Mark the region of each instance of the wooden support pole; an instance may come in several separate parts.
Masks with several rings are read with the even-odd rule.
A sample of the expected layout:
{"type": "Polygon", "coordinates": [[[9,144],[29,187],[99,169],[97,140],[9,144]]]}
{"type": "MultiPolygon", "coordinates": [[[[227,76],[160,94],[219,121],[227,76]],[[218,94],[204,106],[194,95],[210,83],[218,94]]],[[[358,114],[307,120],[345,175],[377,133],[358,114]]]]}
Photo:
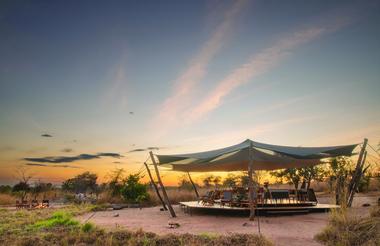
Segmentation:
{"type": "Polygon", "coordinates": [[[148,175],[157,195],[157,196],[161,202],[164,209],[165,210],[167,210],[167,208],[164,201],[163,200],[160,194],[157,186],[153,179],[153,178],[149,169],[148,165],[144,162],[144,164],[146,168],[148,175]]]}
{"type": "Polygon", "coordinates": [[[361,149],[359,155],[355,170],[354,175],[353,175],[349,185],[348,190],[347,206],[350,207],[351,207],[356,190],[361,177],[362,169],[362,168],[364,164],[363,162],[366,150],[367,142],[368,144],[368,140],[369,139],[365,138],[361,149]]]}
{"type": "Polygon", "coordinates": [[[253,169],[253,145],[251,141],[249,148],[249,163],[248,168],[249,184],[249,188],[248,193],[249,191],[249,197],[250,213],[249,220],[254,220],[255,216],[254,192],[255,192],[254,188],[253,177],[254,170],[253,169]]]}
{"type": "Polygon", "coordinates": [[[156,160],[155,162],[154,156],[151,150],[150,152],[150,156],[154,166],[158,181],[161,187],[165,203],[166,203],[169,209],[170,213],[173,218],[177,216],[176,215],[173,208],[170,203],[168,196],[166,192],[166,190],[162,182],[157,165],[156,160]]]}
{"type": "Polygon", "coordinates": [[[189,179],[192,184],[193,187],[196,194],[196,197],[199,198],[199,194],[195,184],[192,179],[189,172],[187,172],[189,179]]]}

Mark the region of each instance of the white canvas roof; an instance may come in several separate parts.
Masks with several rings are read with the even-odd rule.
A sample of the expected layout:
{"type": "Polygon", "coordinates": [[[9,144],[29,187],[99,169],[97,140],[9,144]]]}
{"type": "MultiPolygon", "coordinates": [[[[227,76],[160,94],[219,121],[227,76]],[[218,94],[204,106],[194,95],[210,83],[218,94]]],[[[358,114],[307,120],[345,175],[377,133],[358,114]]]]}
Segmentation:
{"type": "Polygon", "coordinates": [[[358,144],[340,146],[320,147],[296,147],[272,145],[256,142],[248,139],[241,143],[229,147],[203,152],[186,154],[168,155],[156,155],[159,161],[159,166],[168,167],[174,171],[195,172],[226,171],[244,171],[248,170],[249,156],[249,149],[252,143],[253,149],[253,165],[255,170],[270,170],[297,167],[302,167],[320,164],[324,158],[343,156],[351,156],[354,149],[358,144]]]}

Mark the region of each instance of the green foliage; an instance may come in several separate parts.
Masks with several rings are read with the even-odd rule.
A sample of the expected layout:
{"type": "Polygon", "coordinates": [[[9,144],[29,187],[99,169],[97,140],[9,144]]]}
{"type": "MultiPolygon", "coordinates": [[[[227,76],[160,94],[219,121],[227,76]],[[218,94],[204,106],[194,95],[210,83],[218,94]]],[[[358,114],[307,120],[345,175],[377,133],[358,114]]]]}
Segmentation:
{"type": "Polygon", "coordinates": [[[79,224],[79,222],[73,219],[72,218],[72,214],[67,212],[62,211],[58,211],[53,213],[53,214],[50,218],[43,220],[39,221],[32,225],[32,228],[39,229],[43,229],[52,228],[58,226],[73,227],[77,227],[79,224]]]}
{"type": "Polygon", "coordinates": [[[274,171],[270,172],[271,175],[279,179],[295,186],[295,189],[298,189],[301,182],[306,186],[301,188],[310,188],[311,181],[315,180],[318,181],[322,181],[326,173],[323,167],[319,165],[320,166],[314,166],[299,168],[290,168],[277,171],[274,171]]]}
{"type": "Polygon", "coordinates": [[[62,185],[62,189],[66,191],[69,191],[77,193],[85,193],[88,191],[92,192],[96,192],[97,186],[96,182],[97,180],[97,175],[89,172],[88,171],[83,173],[65,181],[62,185]]]}
{"type": "Polygon", "coordinates": [[[92,223],[88,222],[84,223],[81,227],[81,231],[87,233],[92,231],[96,228],[95,227],[92,223]]]}
{"type": "Polygon", "coordinates": [[[149,195],[147,191],[147,187],[146,185],[139,182],[140,178],[139,174],[131,174],[125,179],[125,183],[122,189],[121,188],[121,193],[123,197],[127,202],[138,203],[139,203],[148,199],[149,195]]]}
{"type": "Polygon", "coordinates": [[[124,185],[124,174],[125,170],[121,168],[116,168],[108,174],[109,181],[108,184],[108,190],[109,190],[112,197],[120,196],[121,195],[121,191],[124,185]]]}
{"type": "Polygon", "coordinates": [[[9,194],[12,192],[12,187],[8,185],[0,185],[0,193],[9,194]]]}

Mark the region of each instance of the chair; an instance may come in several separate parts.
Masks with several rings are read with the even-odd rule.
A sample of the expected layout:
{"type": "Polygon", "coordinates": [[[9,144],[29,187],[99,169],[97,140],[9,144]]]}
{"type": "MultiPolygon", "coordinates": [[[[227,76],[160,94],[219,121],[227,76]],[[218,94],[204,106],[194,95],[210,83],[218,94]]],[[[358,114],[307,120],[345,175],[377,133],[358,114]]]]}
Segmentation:
{"type": "Polygon", "coordinates": [[[22,200],[21,203],[20,207],[23,208],[28,208],[31,206],[29,205],[27,200],[22,200]]]}
{"type": "Polygon", "coordinates": [[[208,191],[205,196],[200,197],[199,202],[200,203],[202,203],[204,205],[213,205],[214,203],[213,197],[214,193],[214,191],[208,191]]]}
{"type": "Polygon", "coordinates": [[[233,194],[232,191],[223,191],[223,195],[221,199],[221,205],[224,206],[225,204],[229,204],[231,207],[233,202],[232,198],[233,194]]]}

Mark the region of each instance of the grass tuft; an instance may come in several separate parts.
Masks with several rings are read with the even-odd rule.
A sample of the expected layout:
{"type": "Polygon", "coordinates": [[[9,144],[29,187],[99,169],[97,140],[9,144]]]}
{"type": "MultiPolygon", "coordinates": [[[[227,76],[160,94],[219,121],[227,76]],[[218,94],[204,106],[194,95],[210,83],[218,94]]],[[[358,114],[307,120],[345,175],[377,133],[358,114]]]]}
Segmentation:
{"type": "Polygon", "coordinates": [[[81,226],[82,233],[83,232],[87,233],[94,230],[95,228],[95,227],[92,223],[88,222],[87,222],[85,223],[81,226]]]}
{"type": "Polygon", "coordinates": [[[355,245],[380,245],[380,221],[379,212],[380,208],[377,208],[377,210],[374,210],[369,217],[361,218],[356,217],[349,214],[346,209],[332,211],[330,215],[329,223],[325,229],[320,233],[315,236],[316,240],[326,245],[348,246],[355,245]]]}
{"type": "Polygon", "coordinates": [[[62,211],[58,211],[53,213],[53,214],[50,218],[43,220],[39,221],[32,225],[32,228],[39,229],[46,229],[55,227],[59,226],[72,227],[77,227],[79,224],[79,222],[73,219],[72,218],[72,214],[68,212],[62,211]]]}

